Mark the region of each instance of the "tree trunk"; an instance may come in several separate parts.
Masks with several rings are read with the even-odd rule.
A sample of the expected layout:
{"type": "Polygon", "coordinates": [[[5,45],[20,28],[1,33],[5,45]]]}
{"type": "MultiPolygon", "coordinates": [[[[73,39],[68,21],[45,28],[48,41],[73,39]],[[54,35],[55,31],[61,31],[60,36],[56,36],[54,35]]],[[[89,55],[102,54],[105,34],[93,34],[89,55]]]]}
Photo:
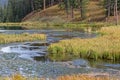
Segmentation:
{"type": "Polygon", "coordinates": [[[81,5],[81,0],[78,0],[78,6],[80,13],[80,17],[81,15],[81,7],[80,3],[81,5]]]}
{"type": "Polygon", "coordinates": [[[43,5],[44,9],[43,7],[44,11],[46,8],[46,0],[43,0],[43,5]]]}
{"type": "Polygon", "coordinates": [[[115,7],[116,19],[116,25],[118,25],[118,11],[117,8],[118,10],[117,1],[119,0],[115,0],[115,7]]]}
{"type": "Polygon", "coordinates": [[[64,4],[65,3],[66,15],[67,13],[67,18],[69,18],[69,0],[65,0],[64,4]]]}
{"type": "Polygon", "coordinates": [[[73,5],[71,5],[71,18],[74,18],[74,12],[73,5]]]}
{"type": "Polygon", "coordinates": [[[31,5],[32,11],[36,10],[34,9],[33,0],[31,0],[31,5]]]}
{"type": "Polygon", "coordinates": [[[109,17],[111,12],[111,0],[108,0],[108,6],[107,17],[109,17]]]}
{"type": "Polygon", "coordinates": [[[84,19],[85,19],[85,12],[84,7],[83,0],[80,0],[81,8],[81,18],[84,19]]]}

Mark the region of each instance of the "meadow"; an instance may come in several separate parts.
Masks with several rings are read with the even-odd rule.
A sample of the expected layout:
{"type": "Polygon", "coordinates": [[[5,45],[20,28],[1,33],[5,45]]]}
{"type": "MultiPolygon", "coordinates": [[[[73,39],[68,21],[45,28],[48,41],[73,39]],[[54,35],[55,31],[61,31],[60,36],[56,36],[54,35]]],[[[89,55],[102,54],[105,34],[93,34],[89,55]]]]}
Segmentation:
{"type": "Polygon", "coordinates": [[[117,27],[113,26],[114,27],[103,27],[97,32],[101,35],[99,35],[95,38],[87,39],[83,39],[77,38],[66,40],[62,40],[57,43],[54,43],[49,46],[48,51],[49,52],[48,56],[51,60],[62,61],[68,60],[76,58],[84,58],[98,60],[98,59],[107,60],[119,61],[120,59],[120,28],[118,25],[117,27]]]}
{"type": "Polygon", "coordinates": [[[31,34],[27,33],[24,33],[20,34],[0,34],[0,44],[5,44],[17,42],[21,42],[30,41],[41,40],[45,40],[46,39],[46,35],[44,34],[35,34],[37,33],[31,34]]]}

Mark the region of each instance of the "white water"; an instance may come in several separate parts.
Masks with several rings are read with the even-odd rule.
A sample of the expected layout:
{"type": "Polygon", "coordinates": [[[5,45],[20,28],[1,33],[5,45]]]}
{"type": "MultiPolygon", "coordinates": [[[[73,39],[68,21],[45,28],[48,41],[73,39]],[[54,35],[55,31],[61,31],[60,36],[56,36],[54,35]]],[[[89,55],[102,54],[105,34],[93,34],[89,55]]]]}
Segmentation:
{"type": "Polygon", "coordinates": [[[39,56],[45,56],[42,54],[45,54],[45,52],[41,52],[43,51],[39,49],[35,50],[31,50],[30,51],[29,46],[19,45],[12,45],[14,46],[9,46],[1,48],[0,52],[1,50],[3,54],[4,52],[4,54],[7,53],[14,53],[19,54],[19,57],[22,58],[32,60],[32,57],[39,56]]]}

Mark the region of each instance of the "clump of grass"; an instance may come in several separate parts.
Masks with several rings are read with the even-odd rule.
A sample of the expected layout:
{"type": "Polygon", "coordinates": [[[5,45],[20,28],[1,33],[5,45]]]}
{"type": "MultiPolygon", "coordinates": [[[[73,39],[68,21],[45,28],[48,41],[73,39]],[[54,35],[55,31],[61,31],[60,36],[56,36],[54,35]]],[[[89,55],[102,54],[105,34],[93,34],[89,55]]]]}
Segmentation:
{"type": "Polygon", "coordinates": [[[75,57],[80,58],[80,57],[83,58],[96,59],[94,60],[100,59],[104,59],[111,60],[115,61],[120,60],[120,27],[103,27],[102,29],[97,32],[99,32],[103,35],[102,36],[90,39],[81,39],[79,38],[67,40],[63,40],[57,43],[51,44],[48,49],[48,50],[50,54],[48,54],[48,57],[52,60],[58,60],[56,61],[63,60],[70,59],[75,57]]]}
{"type": "Polygon", "coordinates": [[[34,33],[36,34],[23,33],[21,34],[0,34],[0,44],[4,44],[16,42],[21,42],[30,41],[41,40],[45,40],[46,39],[46,35],[44,34],[38,34],[34,33]]]}
{"type": "Polygon", "coordinates": [[[3,78],[2,80],[47,80],[45,78],[41,78],[33,77],[26,77],[19,74],[14,74],[16,75],[11,75],[13,76],[3,78]]]}
{"type": "Polygon", "coordinates": [[[28,79],[24,77],[19,74],[16,74],[11,77],[7,77],[3,80],[26,80],[28,79]]]}

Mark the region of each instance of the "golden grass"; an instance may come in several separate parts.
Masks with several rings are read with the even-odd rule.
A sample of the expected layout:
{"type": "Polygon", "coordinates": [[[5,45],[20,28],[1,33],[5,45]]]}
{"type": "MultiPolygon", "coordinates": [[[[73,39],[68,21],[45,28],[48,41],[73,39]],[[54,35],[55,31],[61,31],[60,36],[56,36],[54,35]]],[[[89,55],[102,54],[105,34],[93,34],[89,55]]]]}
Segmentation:
{"type": "Polygon", "coordinates": [[[3,80],[26,80],[28,79],[18,74],[15,74],[17,75],[13,75],[12,77],[7,77],[3,80]]]}
{"type": "Polygon", "coordinates": [[[58,79],[56,80],[110,80],[110,78],[108,77],[97,77],[84,75],[71,75],[73,76],[66,75],[68,76],[64,76],[58,77],[58,79]]]}
{"type": "Polygon", "coordinates": [[[57,43],[55,43],[49,46],[48,50],[50,54],[48,56],[53,60],[65,60],[70,59],[75,57],[80,58],[78,57],[93,59],[105,59],[112,60],[117,61],[115,60],[120,60],[120,28],[119,26],[117,27],[104,27],[99,31],[102,35],[102,36],[90,39],[81,39],[79,38],[67,40],[63,40],[57,43]]]}
{"type": "MultiPolygon", "coordinates": [[[[67,76],[62,76],[58,77],[55,79],[48,79],[51,80],[114,80],[116,79],[111,79],[107,76],[98,77],[86,75],[73,75],[69,76],[71,75],[65,75],[67,76]]],[[[31,77],[27,78],[22,76],[18,74],[14,75],[11,77],[4,78],[3,80],[47,80],[44,78],[29,78],[31,77]]]]}
{"type": "Polygon", "coordinates": [[[24,33],[20,34],[0,34],[0,44],[5,44],[9,43],[18,42],[30,41],[41,40],[45,40],[46,39],[46,35],[44,34],[35,34],[37,33],[31,34],[27,33],[24,33]]]}

